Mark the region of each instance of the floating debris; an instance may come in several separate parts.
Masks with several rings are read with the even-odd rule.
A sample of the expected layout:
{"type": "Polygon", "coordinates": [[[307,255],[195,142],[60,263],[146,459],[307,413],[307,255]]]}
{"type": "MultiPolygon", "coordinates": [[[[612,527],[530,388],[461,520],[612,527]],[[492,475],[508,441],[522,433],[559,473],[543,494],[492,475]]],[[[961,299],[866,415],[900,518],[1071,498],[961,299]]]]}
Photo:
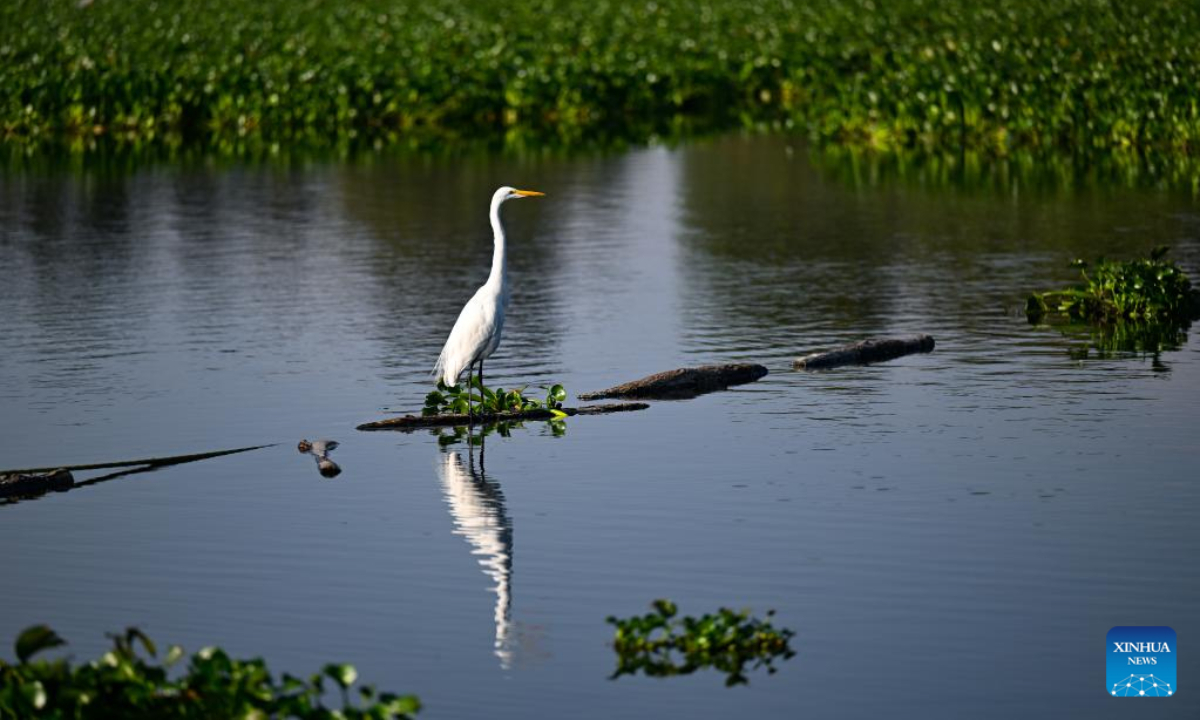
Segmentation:
{"type": "Polygon", "coordinates": [[[768,369],[762,365],[749,363],[740,363],[683,368],[662,372],[603,390],[579,395],[580,400],[592,400],[606,398],[669,399],[686,399],[710,392],[723,390],[731,386],[757,381],[768,374],[768,369]]]}
{"type": "Polygon", "coordinates": [[[39,496],[51,491],[63,491],[71,489],[74,485],[74,478],[70,471],[65,469],[59,469],[46,473],[10,473],[0,475],[0,498],[19,497],[27,498],[39,496]]]}
{"type": "Polygon", "coordinates": [[[0,497],[18,499],[38,496],[49,490],[65,491],[97,484],[127,475],[152,471],[162,467],[187,463],[265,448],[272,445],[262,445],[234,449],[184,455],[148,458],[126,461],[25,469],[0,471],[0,497]],[[75,482],[72,473],[76,472],[117,468],[116,472],[75,482]],[[33,492],[27,492],[28,488],[33,488],[33,492]]]}
{"type": "Polygon", "coordinates": [[[931,352],[935,346],[934,338],[930,335],[922,334],[913,336],[885,339],[870,339],[843,346],[829,351],[810,354],[796,359],[794,363],[794,369],[824,369],[853,364],[867,364],[887,361],[910,354],[931,352]]]}
{"type": "Polygon", "coordinates": [[[328,454],[339,446],[338,441],[322,439],[311,442],[303,438],[298,444],[298,451],[303,454],[310,454],[315,458],[319,472],[323,477],[330,478],[335,477],[341,473],[341,467],[329,458],[328,454]]]}

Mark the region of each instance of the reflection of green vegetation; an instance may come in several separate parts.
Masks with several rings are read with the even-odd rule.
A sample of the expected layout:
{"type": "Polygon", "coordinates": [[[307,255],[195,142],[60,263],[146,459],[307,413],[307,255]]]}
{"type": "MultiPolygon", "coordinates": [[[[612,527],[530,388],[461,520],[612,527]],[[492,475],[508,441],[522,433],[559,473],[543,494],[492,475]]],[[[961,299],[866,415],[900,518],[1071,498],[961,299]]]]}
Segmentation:
{"type": "Polygon", "coordinates": [[[1080,269],[1083,282],[1073,287],[1058,291],[1032,294],[1027,300],[1026,313],[1035,320],[1053,311],[1071,320],[1100,323],[1120,321],[1167,322],[1181,322],[1193,319],[1200,305],[1187,277],[1174,262],[1164,259],[1169,248],[1161,246],[1154,249],[1148,258],[1122,262],[1099,260],[1093,268],[1080,259],[1072,264],[1080,269]]]}
{"type": "Polygon", "coordinates": [[[37,717],[162,719],[179,718],[256,718],[283,717],[307,719],[346,718],[379,719],[412,717],[421,707],[417,697],[378,693],[370,686],[359,687],[360,706],[350,702],[349,689],[358,678],[354,666],[330,664],[307,681],[284,674],[277,683],[261,659],[235,660],[218,648],[205,648],[192,656],[184,673],[171,680],[168,670],[185,656],[177,645],[168,649],[162,663],[142,658],[135,648],[135,641],[150,658],[157,658],[157,648],[147,636],[133,628],[112,637],[113,648],[97,660],[73,668],[67,660],[32,660],[33,654],[65,644],[49,627],[37,626],[26,629],[16,640],[17,664],[0,661],[0,719],[37,717]],[[341,695],[342,708],[336,710],[324,707],[325,681],[330,679],[341,695]]]}
{"type": "Polygon", "coordinates": [[[524,395],[524,388],[506,391],[502,388],[492,389],[485,387],[479,377],[475,375],[470,382],[470,390],[462,384],[449,386],[439,379],[437,389],[427,394],[422,412],[424,416],[444,414],[467,414],[470,409],[476,413],[493,413],[516,412],[539,409],[549,409],[558,419],[567,415],[559,410],[567,395],[562,385],[556,384],[548,388],[545,400],[538,400],[524,395]]]}
{"type": "MultiPolygon", "coordinates": [[[[471,446],[477,446],[483,444],[483,438],[495,434],[505,438],[510,437],[513,430],[525,428],[524,421],[507,420],[484,423],[474,428],[463,426],[455,426],[451,428],[440,427],[432,430],[437,439],[439,446],[446,447],[464,442],[471,446]]],[[[561,419],[552,419],[545,421],[551,435],[555,437],[563,437],[567,431],[567,424],[561,419]]]]}
{"type": "Polygon", "coordinates": [[[1193,94],[1200,81],[1200,5],[1181,1],[1123,4],[1096,0],[967,2],[963,0],[839,0],[687,3],[679,0],[632,4],[610,0],[540,0],[503,6],[442,0],[348,0],[343,3],[229,0],[195,3],[9,0],[0,8],[0,133],[31,148],[63,138],[80,151],[107,137],[119,143],[174,147],[199,143],[234,151],[302,144],[457,142],[466,137],[494,136],[520,146],[548,139],[569,145],[674,132],[691,124],[730,123],[800,128],[816,137],[884,148],[969,146],[1001,154],[1018,147],[1068,147],[1082,152],[1133,147],[1168,154],[1200,148],[1200,117],[1193,94]]]}
{"type": "Polygon", "coordinates": [[[844,184],[854,187],[868,187],[888,184],[921,187],[952,187],[989,192],[1011,193],[1018,188],[1023,192],[1034,190],[1057,190],[1093,187],[1144,187],[1181,188],[1195,192],[1200,186],[1200,164],[1195,156],[1177,154],[1148,156],[1132,148],[1119,151],[1062,153],[1040,149],[1017,148],[1000,157],[977,148],[960,149],[895,148],[887,152],[877,152],[855,145],[823,144],[809,153],[810,162],[844,184]]]}
{"type": "Polygon", "coordinates": [[[764,666],[772,674],[777,671],[772,662],[778,658],[788,659],[795,655],[788,643],[794,632],[787,629],[776,630],[769,622],[750,618],[748,611],[736,612],[722,607],[717,613],[695,618],[688,616],[676,620],[677,609],[675,603],[660,599],[653,603],[651,613],[626,619],[608,617],[607,622],[616,627],[613,644],[618,656],[618,666],[612,677],[641,672],[654,678],[688,674],[709,666],[727,674],[726,686],[746,683],[746,665],[751,670],[764,666]]]}
{"type": "MultiPolygon", "coordinates": [[[[1057,326],[1065,336],[1086,338],[1101,358],[1130,353],[1141,355],[1156,355],[1163,352],[1177,350],[1185,344],[1190,323],[1133,321],[1118,320],[1097,325],[1069,324],[1057,326]]],[[[1088,351],[1083,349],[1072,354],[1081,359],[1088,357],[1088,351]]]]}

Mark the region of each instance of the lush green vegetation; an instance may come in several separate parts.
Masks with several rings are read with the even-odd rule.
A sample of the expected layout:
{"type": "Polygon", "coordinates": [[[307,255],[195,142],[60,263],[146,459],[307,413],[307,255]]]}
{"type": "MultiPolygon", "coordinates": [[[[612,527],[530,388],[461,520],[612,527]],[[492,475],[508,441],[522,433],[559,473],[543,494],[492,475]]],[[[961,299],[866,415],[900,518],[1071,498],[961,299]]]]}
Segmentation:
{"type": "Polygon", "coordinates": [[[616,627],[613,646],[618,656],[618,665],[612,677],[642,673],[655,678],[689,674],[703,668],[713,668],[725,673],[727,686],[747,683],[746,671],[765,666],[770,675],[777,671],[772,662],[780,657],[785,660],[795,656],[788,643],[794,634],[791,630],[774,628],[770,622],[773,611],[767,613],[767,620],[752,619],[748,611],[737,612],[723,607],[715,614],[706,614],[699,618],[687,616],[676,620],[677,606],[669,600],[660,599],[653,603],[651,613],[626,619],[608,617],[606,621],[616,627]]]}
{"type": "Polygon", "coordinates": [[[17,147],[34,149],[67,138],[76,150],[93,146],[98,138],[152,147],[213,146],[232,151],[312,145],[445,143],[471,138],[573,145],[740,124],[794,129],[814,137],[881,147],[974,148],[1001,155],[1015,148],[1068,148],[1077,152],[1130,148],[1166,156],[1200,151],[1200,4],[1186,0],[998,0],[986,4],[962,0],[764,0],[760,2],[657,0],[538,0],[500,5],[452,0],[260,0],[120,0],[11,0],[0,4],[0,134],[17,147]]]}
{"type": "Polygon", "coordinates": [[[277,682],[261,659],[235,660],[218,648],[205,648],[192,655],[182,673],[170,670],[185,657],[181,647],[171,646],[159,664],[156,645],[143,633],[133,628],[112,637],[113,648],[97,660],[74,667],[67,659],[35,660],[33,655],[65,643],[47,626],[34,626],[21,633],[15,644],[17,661],[14,665],[0,659],[0,718],[121,718],[125,720],[169,720],[173,718],[298,718],[305,720],[363,719],[377,720],[410,718],[421,708],[417,697],[378,693],[369,685],[357,689],[358,703],[351,701],[350,689],[358,677],[353,665],[329,664],[306,681],[286,674],[277,682]],[[325,707],[327,686],[339,696],[341,708],[325,707]]]}
{"type": "Polygon", "coordinates": [[[567,416],[559,410],[567,394],[562,385],[556,384],[546,389],[546,396],[543,401],[524,395],[525,388],[506,390],[502,388],[492,389],[485,387],[478,376],[473,376],[469,385],[461,384],[449,387],[439,379],[437,389],[427,394],[422,412],[426,416],[444,414],[466,414],[470,411],[476,414],[494,414],[541,409],[551,410],[557,418],[567,416]]]}
{"type": "Polygon", "coordinates": [[[1173,261],[1165,259],[1169,248],[1161,246],[1155,248],[1148,257],[1124,262],[1101,259],[1091,268],[1084,260],[1075,260],[1072,265],[1081,269],[1082,283],[1062,290],[1031,294],[1026,303],[1026,314],[1036,319],[1052,312],[1060,314],[1070,320],[1102,323],[1118,321],[1176,322],[1193,320],[1200,306],[1189,279],[1173,261]]]}
{"type": "Polygon", "coordinates": [[[1200,316],[1200,292],[1193,288],[1186,274],[1172,261],[1167,259],[1168,247],[1161,246],[1154,249],[1148,257],[1129,261],[1108,261],[1100,258],[1093,266],[1079,259],[1071,264],[1080,269],[1082,282],[1062,290],[1031,294],[1026,303],[1026,312],[1030,322],[1036,324],[1049,320],[1057,324],[1069,335],[1087,334],[1092,346],[1103,356],[1124,352],[1151,354],[1177,349],[1186,341],[1186,332],[1193,320],[1200,316]]]}

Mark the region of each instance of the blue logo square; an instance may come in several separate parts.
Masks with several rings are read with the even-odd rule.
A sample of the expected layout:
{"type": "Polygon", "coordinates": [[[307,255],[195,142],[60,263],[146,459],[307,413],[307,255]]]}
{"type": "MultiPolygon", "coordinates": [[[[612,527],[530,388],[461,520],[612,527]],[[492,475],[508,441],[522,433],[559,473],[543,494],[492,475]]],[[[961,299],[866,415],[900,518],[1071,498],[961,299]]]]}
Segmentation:
{"type": "Polygon", "coordinates": [[[1177,690],[1176,665],[1176,633],[1172,628],[1164,626],[1117,626],[1108,631],[1106,643],[1106,668],[1107,690],[1112,697],[1172,697],[1177,690]]]}

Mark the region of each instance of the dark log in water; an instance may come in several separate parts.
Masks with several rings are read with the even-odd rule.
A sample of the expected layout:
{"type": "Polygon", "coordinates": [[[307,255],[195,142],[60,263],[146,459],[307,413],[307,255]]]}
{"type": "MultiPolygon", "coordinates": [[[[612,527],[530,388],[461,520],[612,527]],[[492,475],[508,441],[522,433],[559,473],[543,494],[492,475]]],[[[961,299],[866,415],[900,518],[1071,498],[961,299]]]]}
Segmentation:
{"type": "Polygon", "coordinates": [[[934,350],[935,342],[932,336],[923,334],[905,337],[886,339],[871,339],[840,347],[829,351],[810,354],[796,359],[794,363],[794,369],[825,369],[850,364],[866,364],[886,361],[914,353],[926,353],[934,350]]]}
{"type": "MultiPolygon", "coordinates": [[[[411,430],[425,428],[456,426],[512,421],[537,420],[549,420],[555,417],[554,413],[544,408],[524,411],[497,413],[480,413],[471,417],[465,414],[444,414],[425,416],[409,415],[361,424],[356,429],[363,431],[388,430],[411,430]]],[[[577,408],[561,408],[561,412],[569,416],[590,415],[642,410],[647,409],[649,405],[642,403],[615,403],[608,404],[584,406],[577,408]]]]}
{"type": "Polygon", "coordinates": [[[738,364],[712,365],[690,368],[682,368],[659,373],[603,390],[579,395],[581,400],[591,400],[605,398],[684,399],[742,384],[756,381],[768,374],[768,368],[757,364],[742,363],[738,364]]]}
{"type": "Polygon", "coordinates": [[[28,497],[40,495],[50,491],[60,491],[70,489],[74,484],[74,479],[70,471],[63,469],[59,469],[46,473],[16,473],[0,474],[0,498],[16,497],[28,497]]]}

